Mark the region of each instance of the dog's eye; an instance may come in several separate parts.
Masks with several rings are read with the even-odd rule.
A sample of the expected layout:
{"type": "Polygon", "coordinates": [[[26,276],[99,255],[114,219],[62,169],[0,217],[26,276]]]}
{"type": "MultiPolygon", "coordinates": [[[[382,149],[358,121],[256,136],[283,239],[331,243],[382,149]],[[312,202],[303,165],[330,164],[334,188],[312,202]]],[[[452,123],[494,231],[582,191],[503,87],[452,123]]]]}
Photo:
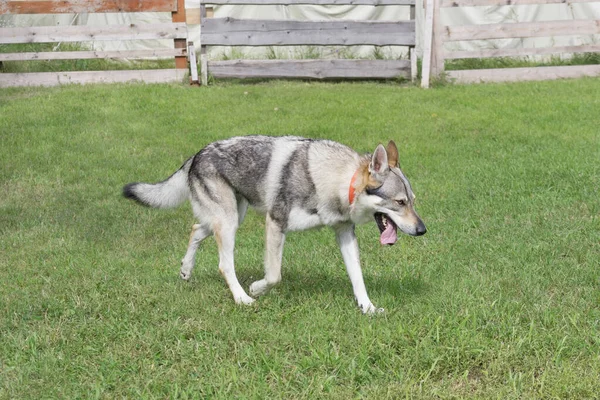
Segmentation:
{"type": "Polygon", "coordinates": [[[403,207],[406,206],[406,200],[396,200],[396,202],[399,206],[403,207]]]}

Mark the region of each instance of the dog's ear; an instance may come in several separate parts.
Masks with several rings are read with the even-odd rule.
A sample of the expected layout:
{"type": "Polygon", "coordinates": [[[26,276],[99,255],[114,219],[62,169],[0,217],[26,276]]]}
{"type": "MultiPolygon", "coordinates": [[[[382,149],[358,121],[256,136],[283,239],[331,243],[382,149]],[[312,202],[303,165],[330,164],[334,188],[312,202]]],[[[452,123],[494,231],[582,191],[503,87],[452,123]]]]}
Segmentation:
{"type": "Polygon", "coordinates": [[[390,140],[387,146],[386,150],[388,161],[388,165],[391,167],[399,167],[399,159],[398,150],[393,140],[390,140]]]}
{"type": "Polygon", "coordinates": [[[388,158],[386,150],[383,145],[379,144],[373,153],[371,161],[369,165],[369,171],[371,178],[376,182],[371,182],[370,186],[378,186],[377,184],[381,185],[383,182],[388,171],[389,171],[388,158]]]}

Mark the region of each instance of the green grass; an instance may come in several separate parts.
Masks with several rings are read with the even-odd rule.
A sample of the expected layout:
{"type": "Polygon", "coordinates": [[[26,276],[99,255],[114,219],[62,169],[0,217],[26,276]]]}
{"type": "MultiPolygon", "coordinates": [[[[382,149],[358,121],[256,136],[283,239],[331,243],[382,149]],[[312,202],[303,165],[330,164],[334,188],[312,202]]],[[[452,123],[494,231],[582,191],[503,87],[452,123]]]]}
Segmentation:
{"type": "MultiPolygon", "coordinates": [[[[333,84],[279,83],[252,85],[217,85],[203,89],[173,85],[120,85],[0,90],[0,343],[0,399],[79,398],[334,398],[475,398],[486,399],[541,398],[598,399],[600,368],[600,113],[600,79],[579,80],[497,85],[447,86],[432,90],[373,83],[333,84]],[[327,229],[290,234],[286,242],[282,285],[250,307],[236,306],[218,272],[215,241],[206,240],[190,283],[178,279],[179,262],[185,251],[192,218],[189,205],[170,211],[146,209],[120,197],[121,185],[135,180],[158,181],[175,171],[186,158],[214,139],[255,133],[300,135],[338,140],[364,152],[393,137],[400,149],[401,163],[417,194],[419,211],[430,231],[422,238],[402,237],[394,247],[381,248],[375,223],[357,228],[365,278],[373,303],[387,310],[384,316],[369,318],[359,313],[332,233],[327,229]]],[[[262,274],[264,219],[251,212],[238,234],[236,253],[237,271],[244,288],[262,274]]]]}

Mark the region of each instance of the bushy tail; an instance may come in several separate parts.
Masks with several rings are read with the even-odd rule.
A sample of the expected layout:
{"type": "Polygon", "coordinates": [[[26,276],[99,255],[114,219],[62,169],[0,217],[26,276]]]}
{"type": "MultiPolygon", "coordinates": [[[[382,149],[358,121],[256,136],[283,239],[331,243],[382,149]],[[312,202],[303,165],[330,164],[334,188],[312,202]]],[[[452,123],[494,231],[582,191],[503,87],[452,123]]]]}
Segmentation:
{"type": "Polygon", "coordinates": [[[172,208],[178,206],[188,199],[190,192],[188,184],[188,175],[193,157],[185,162],[181,168],[164,181],[155,184],[141,183],[129,183],[123,187],[123,193],[124,197],[134,200],[146,206],[157,208],[172,208]]]}

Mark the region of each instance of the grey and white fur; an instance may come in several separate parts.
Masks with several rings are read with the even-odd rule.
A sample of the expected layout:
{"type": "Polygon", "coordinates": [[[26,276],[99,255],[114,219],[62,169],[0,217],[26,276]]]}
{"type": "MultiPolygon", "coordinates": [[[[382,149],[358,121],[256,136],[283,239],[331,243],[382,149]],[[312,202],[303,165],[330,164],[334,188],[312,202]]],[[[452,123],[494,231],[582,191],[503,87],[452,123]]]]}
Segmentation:
{"type": "Polygon", "coordinates": [[[367,294],[361,270],[355,225],[375,220],[381,232],[381,244],[394,244],[398,229],[409,235],[417,236],[426,233],[426,227],[414,209],[415,196],[407,179],[399,168],[397,148],[392,140],[387,147],[378,144],[373,154],[363,156],[346,146],[330,140],[315,140],[298,137],[245,136],[227,139],[211,143],[185,162],[182,167],[167,179],[157,184],[131,183],[123,187],[123,195],[150,207],[169,208],[177,206],[189,199],[198,222],[193,226],[188,248],[182,262],[180,276],[186,280],[190,278],[199,244],[207,237],[214,235],[219,250],[219,268],[237,304],[252,304],[253,298],[264,294],[281,281],[281,262],[286,233],[325,225],[332,227],[335,232],[358,305],[363,313],[372,314],[383,310],[374,306],[367,294]],[[238,282],[234,267],[234,247],[236,231],[244,219],[249,205],[266,216],[265,277],[249,285],[250,297],[238,282]]]}

